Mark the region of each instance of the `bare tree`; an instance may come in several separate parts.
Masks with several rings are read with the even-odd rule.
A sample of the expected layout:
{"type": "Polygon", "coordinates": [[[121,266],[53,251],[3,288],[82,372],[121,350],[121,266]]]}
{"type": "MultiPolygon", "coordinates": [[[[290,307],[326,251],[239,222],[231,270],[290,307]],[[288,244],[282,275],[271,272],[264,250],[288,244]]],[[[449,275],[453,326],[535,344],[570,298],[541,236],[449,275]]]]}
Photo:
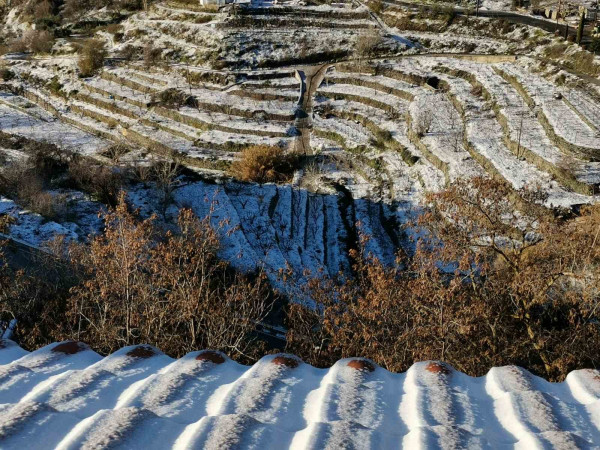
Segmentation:
{"type": "Polygon", "coordinates": [[[181,166],[180,159],[175,153],[169,160],[163,160],[158,162],[152,166],[152,174],[161,195],[161,213],[164,219],[165,218],[167,209],[172,200],[172,194],[178,183],[178,177],[181,171],[181,166]]]}
{"type": "Polygon", "coordinates": [[[363,70],[362,69],[362,65],[363,59],[367,58],[373,55],[376,49],[382,42],[382,38],[380,34],[376,31],[371,30],[367,32],[362,32],[358,37],[356,42],[355,51],[355,55],[359,61],[359,71],[363,70]]]}
{"type": "Polygon", "coordinates": [[[462,150],[461,140],[464,134],[464,124],[461,116],[456,110],[451,103],[447,103],[447,113],[449,120],[449,128],[448,133],[449,142],[450,146],[454,152],[458,152],[462,150]]]}
{"type": "Polygon", "coordinates": [[[524,149],[521,145],[522,132],[523,132],[524,117],[527,111],[523,108],[520,113],[519,127],[518,129],[516,154],[517,158],[522,159],[524,156],[524,149]]]}
{"type": "Polygon", "coordinates": [[[433,112],[429,108],[425,107],[421,107],[415,112],[413,119],[413,128],[416,133],[420,136],[424,136],[430,129],[433,122],[434,116],[433,112]]]}

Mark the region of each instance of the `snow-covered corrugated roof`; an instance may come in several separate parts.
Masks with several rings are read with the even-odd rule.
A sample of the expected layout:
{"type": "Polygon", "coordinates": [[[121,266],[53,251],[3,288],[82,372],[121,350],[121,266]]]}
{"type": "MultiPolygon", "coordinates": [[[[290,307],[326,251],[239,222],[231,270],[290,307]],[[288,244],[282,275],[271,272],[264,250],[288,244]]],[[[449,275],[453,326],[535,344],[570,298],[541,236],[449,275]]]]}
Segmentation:
{"type": "Polygon", "coordinates": [[[328,369],[317,369],[290,355],[268,355],[250,367],[241,365],[214,351],[194,352],[176,360],[149,346],[126,347],[104,358],[82,344],[72,342],[54,343],[29,354],[11,341],[2,341],[0,359],[0,448],[252,448],[260,449],[309,448],[493,448],[518,446],[522,448],[586,448],[600,446],[600,371],[580,370],[571,373],[563,383],[551,383],[513,366],[493,368],[484,377],[472,378],[438,362],[417,362],[405,373],[393,374],[364,359],[343,359],[328,369]]]}

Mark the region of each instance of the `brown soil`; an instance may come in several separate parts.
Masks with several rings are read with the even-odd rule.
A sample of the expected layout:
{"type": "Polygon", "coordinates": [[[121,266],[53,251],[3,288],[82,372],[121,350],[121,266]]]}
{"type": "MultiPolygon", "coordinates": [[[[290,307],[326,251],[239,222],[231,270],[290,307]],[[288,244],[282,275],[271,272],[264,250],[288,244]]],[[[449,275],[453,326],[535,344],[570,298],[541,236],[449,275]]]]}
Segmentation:
{"type": "Polygon", "coordinates": [[[57,345],[50,350],[55,353],[61,353],[70,355],[75,354],[86,349],[85,345],[76,341],[75,341],[68,341],[57,345]]]}
{"type": "Polygon", "coordinates": [[[348,367],[364,372],[372,372],[376,369],[375,368],[374,364],[366,360],[358,359],[350,360],[347,364],[348,367]]]}
{"type": "Polygon", "coordinates": [[[214,351],[205,351],[196,356],[196,360],[201,361],[209,361],[215,364],[221,364],[225,362],[225,357],[224,359],[223,355],[218,352],[214,351]]]}
{"type": "Polygon", "coordinates": [[[149,358],[155,355],[157,355],[156,354],[153,348],[149,346],[145,346],[141,345],[131,350],[127,353],[127,356],[139,358],[149,358]]]}
{"type": "Polygon", "coordinates": [[[294,368],[298,366],[300,364],[299,363],[298,359],[286,356],[276,356],[271,362],[276,365],[282,365],[290,368],[294,368]]]}
{"type": "Polygon", "coordinates": [[[451,373],[450,369],[445,365],[443,363],[435,362],[431,362],[426,366],[426,370],[432,373],[438,374],[447,375],[451,373]]]}

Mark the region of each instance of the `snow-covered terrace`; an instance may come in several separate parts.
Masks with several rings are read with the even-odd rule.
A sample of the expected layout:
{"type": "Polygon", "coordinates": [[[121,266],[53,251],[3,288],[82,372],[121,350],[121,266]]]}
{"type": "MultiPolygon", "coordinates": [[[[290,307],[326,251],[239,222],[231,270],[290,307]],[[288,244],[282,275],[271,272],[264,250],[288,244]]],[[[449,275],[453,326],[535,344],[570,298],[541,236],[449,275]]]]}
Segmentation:
{"type": "Polygon", "coordinates": [[[588,167],[591,171],[576,170],[575,175],[581,181],[587,180],[596,183],[600,180],[595,178],[593,174],[598,173],[594,163],[587,163],[563,152],[556,144],[551,141],[537,117],[529,108],[522,97],[510,84],[494,71],[492,66],[448,59],[441,61],[445,66],[465,71],[473,75],[476,79],[492,97],[500,112],[505,118],[511,141],[520,143],[520,145],[534,153],[544,160],[558,167],[565,165],[567,160],[574,161],[576,166],[588,167]]]}
{"type": "MultiPolygon", "coordinates": [[[[210,103],[219,105],[225,108],[229,107],[250,112],[263,110],[268,113],[283,115],[291,115],[290,103],[276,100],[260,101],[229,94],[225,92],[195,87],[186,86],[185,92],[197,98],[200,103],[210,103]]],[[[151,83],[147,80],[136,79],[136,83],[144,86],[151,92],[158,92],[167,88],[164,85],[151,83]]],[[[119,68],[108,71],[108,73],[114,75],[120,79],[126,80],[130,78],[129,69],[119,68]]],[[[173,87],[183,88],[183,86],[177,84],[173,87]]]]}
{"type": "MultiPolygon", "coordinates": [[[[105,140],[94,135],[57,120],[40,108],[32,106],[37,117],[0,103],[0,130],[4,132],[22,136],[39,141],[45,141],[66,149],[70,149],[85,154],[94,154],[100,152],[110,144],[105,140]]],[[[12,100],[11,94],[0,94],[7,102],[12,100]]]]}
{"type": "Polygon", "coordinates": [[[509,64],[499,64],[499,68],[516,79],[519,84],[536,106],[540,107],[555,133],[567,141],[577,146],[600,150],[600,134],[597,130],[592,128],[561,98],[557,98],[557,87],[543,78],[532,73],[519,65],[509,64]]]}
{"type": "Polygon", "coordinates": [[[451,77],[445,77],[449,84],[452,92],[464,107],[466,119],[466,138],[476,152],[492,164],[495,170],[516,189],[529,188],[534,189],[538,187],[548,194],[545,204],[550,207],[568,207],[573,205],[592,202],[592,197],[568,191],[557,183],[550,174],[540,170],[523,158],[519,158],[507,148],[504,142],[502,127],[496,119],[493,111],[485,108],[485,101],[471,93],[471,85],[463,79],[451,77]]]}

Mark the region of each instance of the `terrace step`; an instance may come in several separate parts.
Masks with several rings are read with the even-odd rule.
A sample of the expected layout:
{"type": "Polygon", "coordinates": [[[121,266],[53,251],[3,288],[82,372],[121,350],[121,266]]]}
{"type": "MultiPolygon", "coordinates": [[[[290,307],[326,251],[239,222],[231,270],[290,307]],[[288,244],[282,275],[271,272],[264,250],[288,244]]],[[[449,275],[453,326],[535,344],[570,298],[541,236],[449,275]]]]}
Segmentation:
{"type": "Polygon", "coordinates": [[[144,105],[144,101],[138,101],[122,95],[126,93],[119,88],[113,89],[114,86],[103,86],[99,88],[97,83],[93,85],[85,84],[86,88],[91,86],[89,94],[78,92],[77,98],[134,119],[138,119],[151,126],[155,125],[178,136],[183,137],[188,132],[194,140],[199,131],[216,130],[230,133],[249,134],[258,136],[279,137],[287,137],[288,133],[266,122],[262,123],[257,122],[251,126],[252,119],[233,118],[227,114],[208,112],[191,108],[171,109],[150,103],[144,105]],[[238,123],[239,127],[222,125],[228,122],[238,123]],[[169,126],[169,122],[177,123],[177,127],[169,126]]]}
{"type": "Polygon", "coordinates": [[[494,68],[497,74],[513,86],[530,108],[535,108],[539,120],[547,134],[549,139],[564,151],[587,159],[600,160],[600,136],[595,128],[593,129],[561,99],[556,99],[553,85],[541,78],[535,76],[516,66],[502,65],[494,68]],[[536,90],[535,85],[543,88],[536,90]],[[536,95],[539,90],[540,95],[536,95]]]}
{"type": "MultiPolygon", "coordinates": [[[[290,122],[295,118],[292,112],[286,114],[271,112],[265,109],[259,109],[262,103],[267,103],[264,107],[268,108],[268,102],[257,102],[257,109],[243,109],[232,105],[234,104],[245,103],[226,94],[217,93],[213,91],[194,88],[191,92],[197,100],[197,109],[247,118],[252,118],[260,116],[267,120],[273,121],[290,122]],[[212,103],[202,100],[209,96],[214,97],[216,103],[212,103]]],[[[109,75],[105,75],[106,71],[102,73],[104,78],[129,87],[142,94],[147,94],[152,93],[156,94],[161,90],[153,86],[134,82],[122,75],[118,75],[113,72],[109,75]]]]}

